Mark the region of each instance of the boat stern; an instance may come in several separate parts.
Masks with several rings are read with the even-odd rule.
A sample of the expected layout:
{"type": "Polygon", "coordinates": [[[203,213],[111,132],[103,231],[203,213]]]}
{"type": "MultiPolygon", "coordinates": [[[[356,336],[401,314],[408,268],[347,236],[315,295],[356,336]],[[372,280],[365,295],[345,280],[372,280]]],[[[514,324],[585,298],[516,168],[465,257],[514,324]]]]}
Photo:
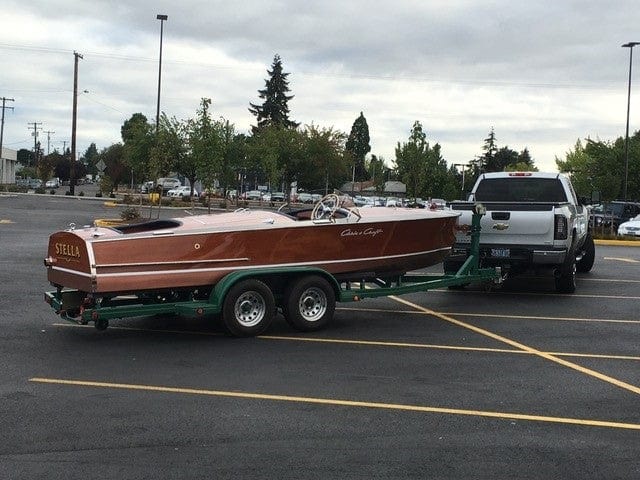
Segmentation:
{"type": "Polygon", "coordinates": [[[92,272],[91,250],[87,246],[85,239],[72,229],[53,233],[49,239],[47,254],[44,260],[44,264],[47,270],[47,279],[53,286],[72,288],[88,292],[92,292],[95,276],[92,272]]]}

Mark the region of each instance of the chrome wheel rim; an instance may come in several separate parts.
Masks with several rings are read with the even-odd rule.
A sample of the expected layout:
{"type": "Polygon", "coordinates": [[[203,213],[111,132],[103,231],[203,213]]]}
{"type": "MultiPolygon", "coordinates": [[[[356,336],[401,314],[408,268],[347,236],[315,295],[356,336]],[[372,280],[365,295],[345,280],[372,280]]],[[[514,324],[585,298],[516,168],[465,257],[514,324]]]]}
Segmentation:
{"type": "Polygon", "coordinates": [[[305,290],[300,297],[298,304],[300,315],[307,321],[312,322],[320,320],[327,311],[327,298],[325,292],[321,289],[316,287],[312,287],[305,290]]]}
{"type": "Polygon", "coordinates": [[[258,292],[252,291],[247,291],[238,297],[235,303],[234,310],[235,316],[239,324],[240,324],[244,327],[252,327],[257,325],[264,318],[266,311],[266,304],[264,299],[258,292]]]}

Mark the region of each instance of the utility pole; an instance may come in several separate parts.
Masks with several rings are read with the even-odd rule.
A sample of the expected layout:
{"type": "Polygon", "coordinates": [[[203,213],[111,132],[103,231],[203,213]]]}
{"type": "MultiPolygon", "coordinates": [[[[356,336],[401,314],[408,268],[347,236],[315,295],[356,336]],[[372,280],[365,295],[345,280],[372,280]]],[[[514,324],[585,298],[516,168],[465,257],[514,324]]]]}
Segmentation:
{"type": "Polygon", "coordinates": [[[4,169],[3,146],[3,137],[4,121],[4,117],[5,109],[13,110],[15,108],[11,107],[5,106],[5,102],[9,101],[13,102],[15,100],[11,98],[2,97],[2,110],[0,126],[0,184],[4,183],[4,169]]]}
{"type": "Polygon", "coordinates": [[[47,155],[51,154],[50,153],[50,136],[51,134],[55,134],[55,131],[46,131],[42,132],[47,134],[47,155]]]}
{"type": "Polygon", "coordinates": [[[28,129],[33,129],[32,137],[34,136],[34,167],[37,173],[38,153],[38,132],[42,127],[39,126],[43,124],[40,122],[33,122],[28,124],[28,129]]]}
{"type": "Polygon", "coordinates": [[[72,123],[71,150],[71,154],[69,192],[70,195],[74,195],[75,191],[75,171],[74,173],[76,154],[76,128],[77,106],[77,100],[78,92],[77,94],[78,82],[78,60],[83,58],[82,55],[74,51],[74,77],[73,100],[72,123]]]}

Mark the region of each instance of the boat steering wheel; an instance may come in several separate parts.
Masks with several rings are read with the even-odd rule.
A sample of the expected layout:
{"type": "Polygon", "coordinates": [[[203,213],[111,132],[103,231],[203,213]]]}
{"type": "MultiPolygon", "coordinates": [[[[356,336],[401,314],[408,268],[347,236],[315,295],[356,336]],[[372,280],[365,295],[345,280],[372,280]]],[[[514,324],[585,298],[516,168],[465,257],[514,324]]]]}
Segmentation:
{"type": "Polygon", "coordinates": [[[334,194],[328,194],[318,201],[311,214],[311,220],[317,220],[326,218],[335,223],[336,213],[339,213],[348,219],[352,217],[356,218],[356,222],[360,221],[361,216],[356,208],[344,208],[342,205],[342,201],[338,195],[334,194]]]}
{"type": "Polygon", "coordinates": [[[311,220],[317,220],[325,218],[333,219],[334,214],[339,207],[340,203],[339,197],[335,194],[328,194],[321,198],[318,202],[314,207],[311,214],[311,220]]]}

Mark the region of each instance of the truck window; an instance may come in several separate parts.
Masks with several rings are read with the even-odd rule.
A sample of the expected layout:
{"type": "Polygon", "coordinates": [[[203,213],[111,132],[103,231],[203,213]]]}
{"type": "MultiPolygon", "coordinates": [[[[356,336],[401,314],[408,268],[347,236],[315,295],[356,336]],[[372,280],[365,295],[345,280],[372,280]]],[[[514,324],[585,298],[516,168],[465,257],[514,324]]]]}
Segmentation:
{"type": "Polygon", "coordinates": [[[526,177],[520,178],[510,177],[508,178],[486,178],[481,180],[475,193],[475,200],[489,202],[548,202],[561,203],[567,201],[564,189],[560,180],[555,178],[536,178],[526,177]]]}

